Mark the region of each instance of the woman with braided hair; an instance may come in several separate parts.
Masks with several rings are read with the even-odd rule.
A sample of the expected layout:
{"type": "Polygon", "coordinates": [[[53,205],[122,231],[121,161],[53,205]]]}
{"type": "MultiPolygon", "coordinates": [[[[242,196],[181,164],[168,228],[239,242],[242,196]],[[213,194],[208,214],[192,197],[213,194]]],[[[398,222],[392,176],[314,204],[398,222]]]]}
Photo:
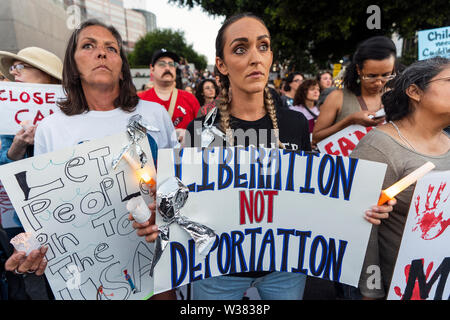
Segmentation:
{"type": "Polygon", "coordinates": [[[269,73],[273,56],[270,45],[270,35],[265,25],[261,19],[249,13],[236,15],[226,20],[218,33],[216,40],[216,65],[219,71],[221,86],[220,94],[217,101],[217,108],[212,110],[207,116],[201,117],[190,123],[187,132],[191,136],[185,141],[185,146],[215,146],[238,145],[246,146],[250,145],[272,148],[277,147],[294,150],[311,150],[307,120],[302,114],[286,109],[281,110],[276,108],[267,86],[269,73]],[[203,134],[205,126],[214,126],[214,137],[203,134]]]}
{"type": "MultiPolygon", "coordinates": [[[[188,125],[184,142],[186,147],[245,146],[251,145],[272,148],[278,147],[291,150],[311,150],[308,122],[303,114],[286,108],[275,108],[267,84],[273,56],[269,31],[261,19],[249,13],[234,15],[225,21],[216,38],[216,66],[220,74],[221,89],[216,108],[210,111],[206,116],[198,118],[188,125]]],[[[254,286],[263,300],[302,300],[307,275],[295,273],[273,271],[269,272],[254,271],[204,279],[193,282],[193,297],[197,300],[240,300],[249,287],[254,286]]],[[[389,205],[379,206],[366,211],[365,219],[374,224],[380,224],[380,219],[388,218],[388,212],[392,211],[393,201],[389,205]]]]}
{"type": "MultiPolygon", "coordinates": [[[[220,73],[221,90],[217,105],[206,117],[199,118],[189,124],[185,141],[185,147],[240,145],[298,150],[311,150],[307,121],[303,114],[287,109],[276,109],[272,100],[267,83],[273,55],[271,49],[269,32],[261,19],[249,13],[234,16],[225,21],[216,38],[216,65],[220,73]],[[207,126],[211,130],[204,130],[207,126]]],[[[262,299],[269,300],[281,299],[286,300],[302,300],[306,277],[302,273],[272,272],[249,272],[204,279],[193,283],[194,299],[237,300],[242,299],[246,290],[252,286],[256,287],[262,299]]]]}

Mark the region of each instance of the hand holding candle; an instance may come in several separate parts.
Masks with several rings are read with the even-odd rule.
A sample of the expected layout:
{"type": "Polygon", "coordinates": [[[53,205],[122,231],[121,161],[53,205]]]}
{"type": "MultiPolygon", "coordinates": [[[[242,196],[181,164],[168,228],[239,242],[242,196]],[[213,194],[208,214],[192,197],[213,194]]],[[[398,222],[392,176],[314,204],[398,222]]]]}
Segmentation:
{"type": "Polygon", "coordinates": [[[151,214],[150,210],[144,200],[142,196],[138,196],[128,200],[127,205],[127,210],[131,213],[133,217],[136,222],[141,224],[144,223],[150,219],[151,214]]]}
{"type": "Polygon", "coordinates": [[[415,182],[429,172],[435,168],[435,164],[428,162],[422,166],[412,172],[394,184],[390,187],[382,191],[381,195],[378,202],[378,206],[380,206],[392,199],[399,193],[415,182]]]}

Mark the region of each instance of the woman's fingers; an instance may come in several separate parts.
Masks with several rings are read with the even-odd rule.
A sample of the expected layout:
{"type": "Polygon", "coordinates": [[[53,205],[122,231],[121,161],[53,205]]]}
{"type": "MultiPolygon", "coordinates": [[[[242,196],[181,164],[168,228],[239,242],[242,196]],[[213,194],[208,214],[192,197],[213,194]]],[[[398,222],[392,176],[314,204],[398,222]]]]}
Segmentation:
{"type": "Polygon", "coordinates": [[[8,271],[12,271],[16,270],[25,258],[25,252],[15,250],[13,254],[8,259],[5,263],[5,269],[8,271]]]}

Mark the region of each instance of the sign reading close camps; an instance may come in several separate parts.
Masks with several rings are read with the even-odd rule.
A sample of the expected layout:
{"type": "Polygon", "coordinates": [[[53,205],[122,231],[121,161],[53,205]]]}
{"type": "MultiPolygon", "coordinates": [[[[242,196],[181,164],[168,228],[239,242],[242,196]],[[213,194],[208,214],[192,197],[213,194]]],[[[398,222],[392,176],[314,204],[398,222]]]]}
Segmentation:
{"type": "Polygon", "coordinates": [[[0,82],[0,134],[10,135],[14,135],[23,127],[19,126],[21,122],[29,121],[29,124],[36,125],[47,116],[55,112],[60,112],[56,102],[65,97],[61,85],[40,84],[26,83],[0,82]]]}

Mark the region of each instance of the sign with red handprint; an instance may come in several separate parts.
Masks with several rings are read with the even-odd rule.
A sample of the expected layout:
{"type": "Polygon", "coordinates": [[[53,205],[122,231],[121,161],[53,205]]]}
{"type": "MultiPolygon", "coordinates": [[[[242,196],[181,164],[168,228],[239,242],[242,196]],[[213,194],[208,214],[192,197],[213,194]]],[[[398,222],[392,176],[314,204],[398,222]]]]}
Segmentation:
{"type": "Polygon", "coordinates": [[[448,205],[447,201],[449,200],[450,192],[450,186],[445,182],[441,182],[439,186],[430,184],[428,186],[428,190],[426,195],[426,199],[421,198],[420,194],[415,197],[414,202],[416,215],[415,219],[416,223],[412,230],[417,231],[421,233],[421,238],[425,240],[432,240],[442,235],[450,224],[450,217],[444,215],[444,208],[447,203],[447,208],[446,213],[449,214],[448,205]],[[421,205],[425,205],[422,208],[421,205]]]}
{"type": "Polygon", "coordinates": [[[448,300],[450,296],[450,281],[449,277],[450,267],[450,230],[449,226],[450,222],[450,171],[433,171],[417,182],[412,200],[392,280],[388,299],[399,300],[448,300]]]}

